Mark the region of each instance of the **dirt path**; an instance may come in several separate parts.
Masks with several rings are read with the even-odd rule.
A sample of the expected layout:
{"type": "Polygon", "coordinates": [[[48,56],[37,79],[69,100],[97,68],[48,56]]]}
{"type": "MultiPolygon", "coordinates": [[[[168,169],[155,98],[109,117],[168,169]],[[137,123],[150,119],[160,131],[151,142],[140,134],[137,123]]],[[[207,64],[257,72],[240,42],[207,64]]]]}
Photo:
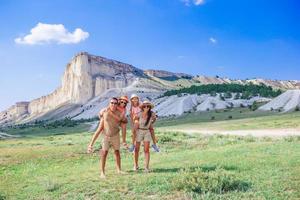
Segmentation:
{"type": "Polygon", "coordinates": [[[214,130],[208,129],[210,130],[204,129],[172,129],[172,131],[177,131],[189,133],[198,133],[210,135],[216,134],[227,135],[231,135],[246,136],[250,135],[256,137],[267,137],[265,136],[272,137],[276,137],[295,136],[300,136],[300,129],[294,129],[288,128],[290,129],[269,129],[249,130],[214,130]]]}

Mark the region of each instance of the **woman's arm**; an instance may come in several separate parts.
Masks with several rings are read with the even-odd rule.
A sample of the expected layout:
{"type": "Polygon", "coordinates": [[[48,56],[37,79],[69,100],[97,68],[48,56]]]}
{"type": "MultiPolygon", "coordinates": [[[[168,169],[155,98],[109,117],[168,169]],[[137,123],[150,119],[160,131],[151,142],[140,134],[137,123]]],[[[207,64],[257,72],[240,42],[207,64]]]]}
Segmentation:
{"type": "Polygon", "coordinates": [[[153,125],[155,123],[157,119],[157,118],[156,114],[153,112],[152,111],[151,121],[153,125]]]}

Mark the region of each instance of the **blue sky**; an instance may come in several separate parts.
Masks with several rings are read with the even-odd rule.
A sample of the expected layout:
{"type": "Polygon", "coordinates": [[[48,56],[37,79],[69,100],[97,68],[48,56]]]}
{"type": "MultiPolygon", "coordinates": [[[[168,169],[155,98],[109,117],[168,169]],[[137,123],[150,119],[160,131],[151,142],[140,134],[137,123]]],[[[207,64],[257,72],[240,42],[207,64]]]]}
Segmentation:
{"type": "Polygon", "coordinates": [[[59,86],[65,66],[75,53],[83,51],[129,63],[143,69],[153,68],[186,73],[194,75],[199,74],[211,76],[217,75],[226,77],[243,79],[257,77],[276,79],[300,79],[300,3],[295,0],[274,0],[270,1],[252,0],[106,0],[93,1],[65,0],[40,1],[36,0],[0,0],[0,56],[1,60],[0,71],[0,110],[4,109],[18,101],[33,99],[49,93],[59,86]],[[43,40],[44,35],[35,35],[28,41],[24,37],[31,34],[31,29],[37,27],[38,23],[49,25],[61,24],[62,35],[54,35],[52,40],[43,40]],[[80,29],[78,36],[74,32],[76,28],[80,29]]]}

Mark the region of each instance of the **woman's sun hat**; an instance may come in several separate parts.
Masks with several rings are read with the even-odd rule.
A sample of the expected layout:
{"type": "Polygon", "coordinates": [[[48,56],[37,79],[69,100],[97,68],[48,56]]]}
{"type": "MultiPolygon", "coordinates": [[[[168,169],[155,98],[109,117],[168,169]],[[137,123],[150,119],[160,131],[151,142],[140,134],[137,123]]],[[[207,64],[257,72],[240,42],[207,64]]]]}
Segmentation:
{"type": "Polygon", "coordinates": [[[130,100],[132,100],[134,98],[138,98],[139,100],[139,96],[136,94],[132,94],[130,100]]]}
{"type": "Polygon", "coordinates": [[[150,101],[146,100],[145,101],[144,100],[140,106],[140,108],[145,107],[143,106],[150,105],[151,106],[151,110],[152,108],[153,110],[154,106],[150,101]]]}
{"type": "Polygon", "coordinates": [[[123,96],[119,97],[119,100],[123,100],[127,102],[128,104],[129,101],[127,96],[123,96]]]}

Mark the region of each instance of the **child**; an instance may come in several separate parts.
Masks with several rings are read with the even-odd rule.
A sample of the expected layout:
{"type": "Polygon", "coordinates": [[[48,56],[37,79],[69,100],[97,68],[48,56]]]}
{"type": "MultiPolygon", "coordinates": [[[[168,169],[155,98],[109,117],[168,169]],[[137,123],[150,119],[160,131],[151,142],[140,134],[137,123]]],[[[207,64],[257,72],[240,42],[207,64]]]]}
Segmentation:
{"type": "MultiPolygon", "coordinates": [[[[118,103],[118,107],[117,108],[122,114],[122,115],[126,116],[126,107],[129,101],[128,102],[128,97],[126,96],[121,96],[119,99],[118,103]]],[[[123,145],[127,150],[128,148],[128,146],[126,142],[126,129],[127,121],[125,122],[121,122],[122,136],[123,145]]]]}

